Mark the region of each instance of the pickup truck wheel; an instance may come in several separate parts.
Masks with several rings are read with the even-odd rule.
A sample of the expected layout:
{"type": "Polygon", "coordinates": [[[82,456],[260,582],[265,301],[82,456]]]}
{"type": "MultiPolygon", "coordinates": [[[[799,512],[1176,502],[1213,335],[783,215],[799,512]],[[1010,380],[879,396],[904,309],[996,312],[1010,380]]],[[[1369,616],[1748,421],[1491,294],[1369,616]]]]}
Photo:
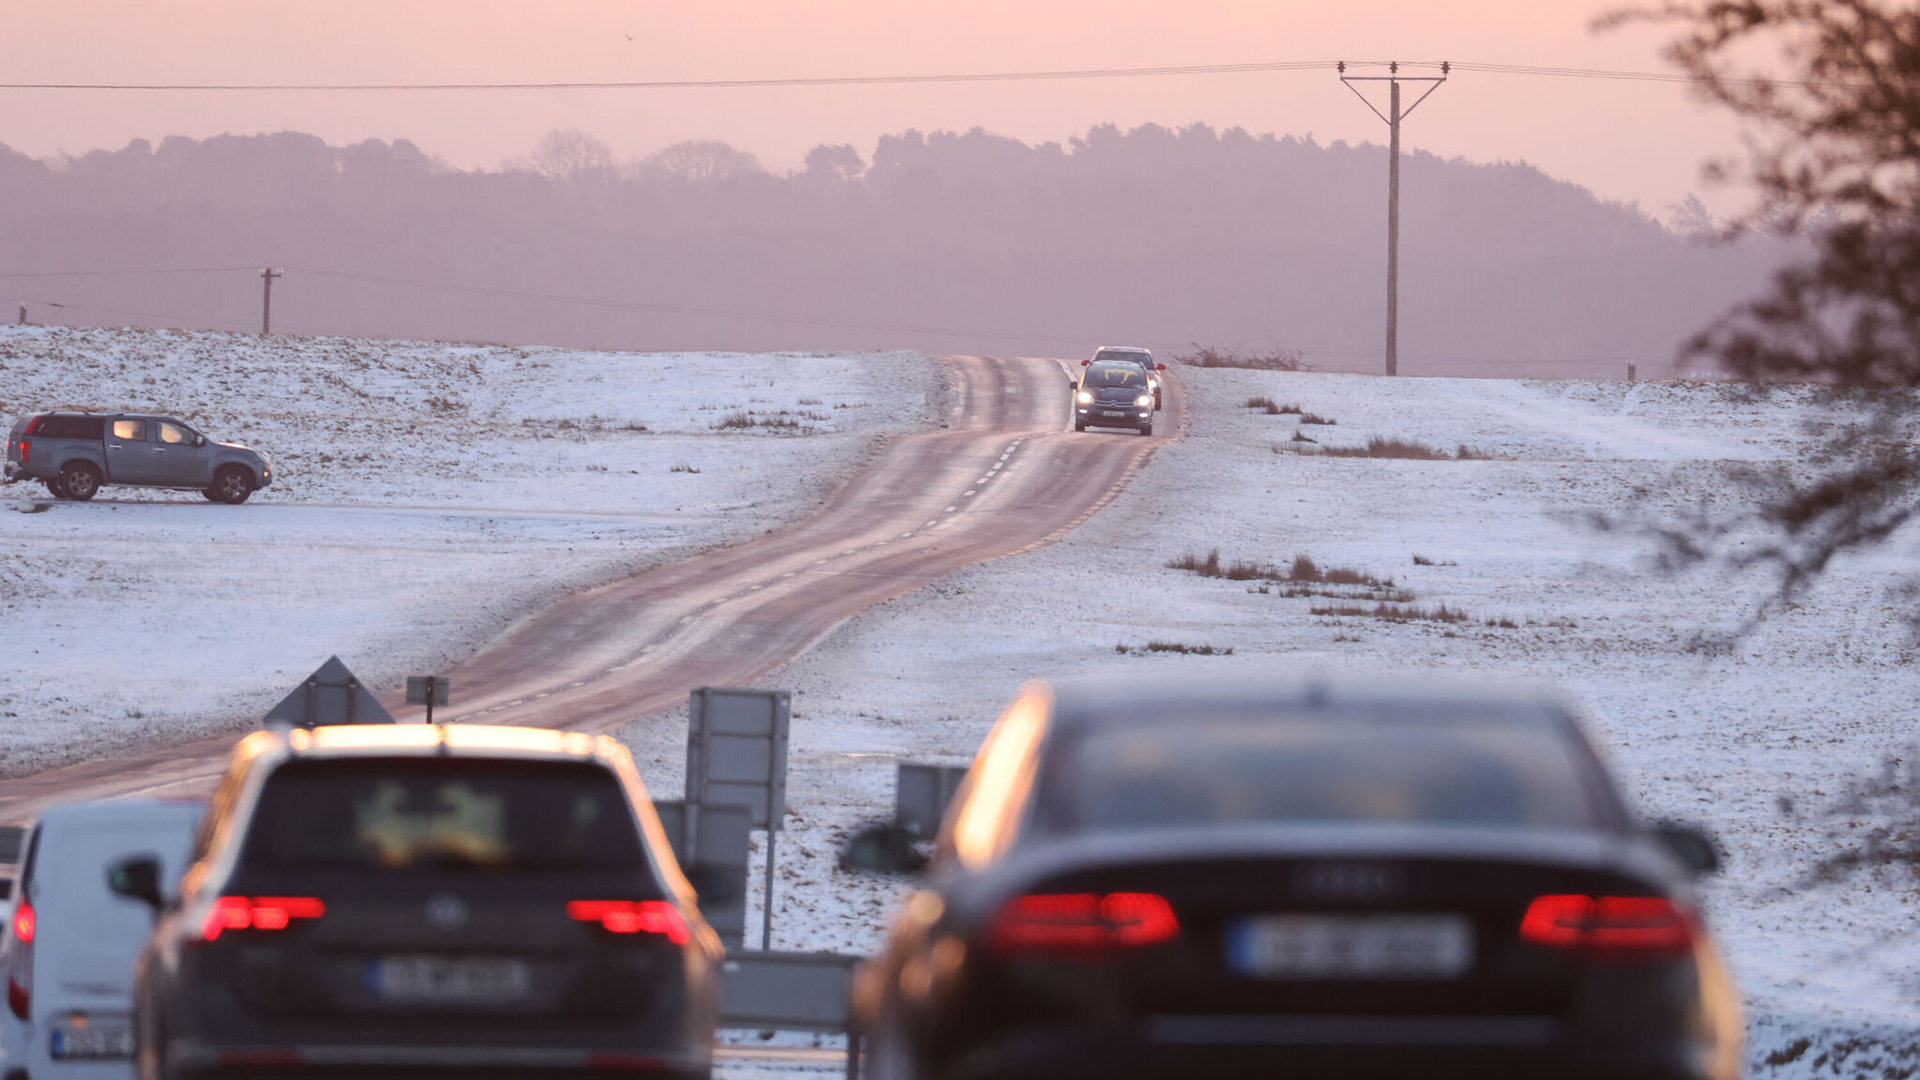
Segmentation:
{"type": "Polygon", "coordinates": [[[206,496],[214,501],[235,505],[244,503],[254,490],[253,476],[244,466],[230,465],[221,468],[216,474],[206,496]]]}
{"type": "Polygon", "coordinates": [[[61,485],[58,476],[45,478],[44,483],[49,493],[57,499],[65,500],[67,497],[61,485]]]}
{"type": "Polygon", "coordinates": [[[97,493],[101,485],[101,477],[97,467],[85,462],[75,462],[63,466],[58,476],[59,491],[55,493],[76,501],[88,501],[97,493]]]}

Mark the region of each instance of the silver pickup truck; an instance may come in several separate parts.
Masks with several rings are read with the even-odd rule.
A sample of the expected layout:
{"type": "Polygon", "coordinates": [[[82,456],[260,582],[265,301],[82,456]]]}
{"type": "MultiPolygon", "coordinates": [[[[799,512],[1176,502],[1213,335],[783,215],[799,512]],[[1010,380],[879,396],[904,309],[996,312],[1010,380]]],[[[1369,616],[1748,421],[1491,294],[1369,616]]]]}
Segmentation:
{"type": "Polygon", "coordinates": [[[28,416],[14,424],[9,434],[0,479],[9,484],[23,480],[41,480],[57,498],[85,501],[107,484],[201,491],[209,500],[232,504],[244,503],[253,492],[272,483],[273,467],[269,456],[241,444],[214,442],[176,418],[152,414],[53,412],[28,416]]]}

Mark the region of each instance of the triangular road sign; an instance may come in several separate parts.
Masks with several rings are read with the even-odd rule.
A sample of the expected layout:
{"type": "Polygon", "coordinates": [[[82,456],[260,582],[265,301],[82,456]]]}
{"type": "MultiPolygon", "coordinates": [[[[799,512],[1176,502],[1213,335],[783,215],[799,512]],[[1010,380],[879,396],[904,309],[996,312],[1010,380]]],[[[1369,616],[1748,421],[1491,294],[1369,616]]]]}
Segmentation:
{"type": "Polygon", "coordinates": [[[332,656],[261,720],[268,728],[311,727],[342,724],[393,723],[394,719],[350,671],[337,656],[332,656]]]}

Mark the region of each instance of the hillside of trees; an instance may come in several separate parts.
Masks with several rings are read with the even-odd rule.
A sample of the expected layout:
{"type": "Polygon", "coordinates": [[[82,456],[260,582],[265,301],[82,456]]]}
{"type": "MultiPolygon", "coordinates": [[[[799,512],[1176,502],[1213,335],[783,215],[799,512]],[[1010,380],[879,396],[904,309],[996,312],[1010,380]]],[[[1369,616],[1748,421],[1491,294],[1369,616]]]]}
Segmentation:
{"type": "MultiPolygon", "coordinates": [[[[527,157],[490,172],[452,170],[406,140],[335,147],[304,133],[167,140],[48,162],[0,149],[0,298],[22,300],[32,321],[257,329],[261,265],[287,268],[274,287],[275,331],[646,349],[831,349],[908,347],[937,351],[1080,355],[1099,342],[1299,348],[1321,370],[1379,368],[1384,304],[1384,148],[1191,127],[1123,130],[1104,125],[1066,143],[1032,145],[982,132],[886,135],[867,157],[851,146],[819,146],[800,171],[778,176],[723,143],[686,143],[624,165],[588,135],[552,132],[527,157]]],[[[1477,164],[1414,153],[1403,159],[1402,369],[1411,373],[1619,375],[1630,356],[1658,375],[1679,342],[1738,299],[1759,291],[1784,252],[1765,239],[1718,247],[1523,164],[1477,164]]]]}

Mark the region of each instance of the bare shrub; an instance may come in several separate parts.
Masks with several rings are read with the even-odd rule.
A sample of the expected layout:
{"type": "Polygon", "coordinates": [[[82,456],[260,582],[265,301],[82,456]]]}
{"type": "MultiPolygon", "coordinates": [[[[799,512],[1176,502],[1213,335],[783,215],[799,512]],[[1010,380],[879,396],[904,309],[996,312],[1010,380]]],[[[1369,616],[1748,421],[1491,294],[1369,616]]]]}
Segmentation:
{"type": "Polygon", "coordinates": [[[1186,655],[1215,656],[1231,656],[1234,652],[1233,647],[1220,647],[1206,644],[1194,645],[1154,640],[1143,646],[1116,645],[1115,651],[1122,655],[1142,655],[1156,653],[1172,653],[1186,655]]]}
{"type": "Polygon", "coordinates": [[[1195,342],[1190,352],[1174,355],[1175,362],[1189,366],[1205,368],[1233,368],[1275,371],[1301,372],[1314,370],[1303,362],[1303,355],[1299,349],[1272,348],[1264,352],[1200,345],[1195,342]]]}
{"type": "Polygon", "coordinates": [[[1382,602],[1370,608],[1364,605],[1348,604],[1314,605],[1309,613],[1316,616],[1351,616],[1376,618],[1394,622],[1430,621],[1452,624],[1469,622],[1472,618],[1464,612],[1442,604],[1432,609],[1408,604],[1393,604],[1382,602]]]}
{"type": "Polygon", "coordinates": [[[1317,414],[1302,412],[1299,422],[1304,425],[1308,424],[1332,426],[1337,424],[1336,420],[1323,417],[1317,414]]]}

